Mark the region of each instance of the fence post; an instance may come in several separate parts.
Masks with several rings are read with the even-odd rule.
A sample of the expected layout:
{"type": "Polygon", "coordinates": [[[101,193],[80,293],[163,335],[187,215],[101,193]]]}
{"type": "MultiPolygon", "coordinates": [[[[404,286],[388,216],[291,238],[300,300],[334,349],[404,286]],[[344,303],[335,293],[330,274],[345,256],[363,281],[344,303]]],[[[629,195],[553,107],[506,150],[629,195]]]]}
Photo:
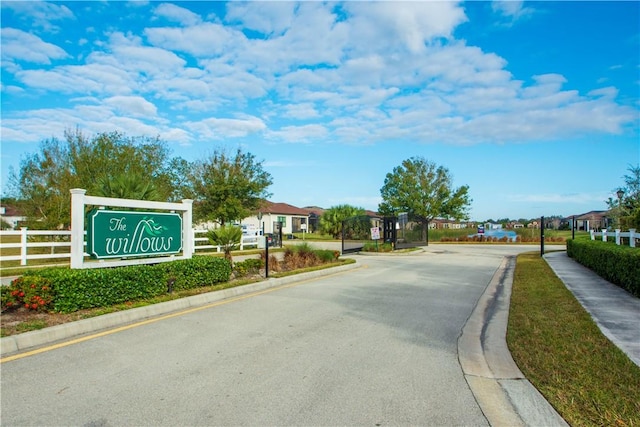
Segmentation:
{"type": "Polygon", "coordinates": [[[605,229],[603,229],[601,233],[602,237],[602,241],[605,242],[607,241],[607,230],[605,229]]]}
{"type": "Polygon", "coordinates": [[[635,234],[636,229],[629,229],[629,235],[630,243],[630,247],[637,247],[635,246],[636,232],[635,234]]]}
{"type": "Polygon", "coordinates": [[[195,238],[194,232],[192,226],[192,215],[193,199],[183,199],[182,202],[186,209],[183,213],[183,219],[182,223],[183,227],[182,233],[183,237],[183,256],[188,259],[192,258],[194,251],[195,243],[194,236],[195,238]]]}
{"type": "Polygon", "coordinates": [[[78,269],[82,268],[84,259],[84,199],[86,191],[85,189],[79,189],[75,188],[70,190],[71,194],[71,248],[70,269],[78,269]]]}
{"type": "Polygon", "coordinates": [[[620,245],[621,243],[621,238],[620,234],[621,230],[619,229],[615,229],[615,241],[616,245],[620,245]]]}
{"type": "Polygon", "coordinates": [[[27,265],[27,232],[28,228],[26,227],[21,227],[21,245],[20,249],[21,255],[21,261],[20,265],[25,266],[23,265],[27,265]]]}
{"type": "Polygon", "coordinates": [[[590,230],[589,231],[591,239],[591,240],[595,240],[595,237],[594,230],[592,229],[590,230]]]}

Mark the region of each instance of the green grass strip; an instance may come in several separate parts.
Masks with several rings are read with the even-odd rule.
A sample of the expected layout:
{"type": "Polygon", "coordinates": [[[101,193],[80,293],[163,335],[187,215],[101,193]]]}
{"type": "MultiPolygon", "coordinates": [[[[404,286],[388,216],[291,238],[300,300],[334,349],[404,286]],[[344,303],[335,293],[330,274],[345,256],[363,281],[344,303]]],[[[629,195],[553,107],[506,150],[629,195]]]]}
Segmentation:
{"type": "Polygon", "coordinates": [[[507,343],[515,361],[526,377],[545,397],[571,426],[640,426],[640,369],[619,349],[604,336],[589,315],[539,254],[527,253],[518,256],[513,285],[507,336],[507,343]]]}

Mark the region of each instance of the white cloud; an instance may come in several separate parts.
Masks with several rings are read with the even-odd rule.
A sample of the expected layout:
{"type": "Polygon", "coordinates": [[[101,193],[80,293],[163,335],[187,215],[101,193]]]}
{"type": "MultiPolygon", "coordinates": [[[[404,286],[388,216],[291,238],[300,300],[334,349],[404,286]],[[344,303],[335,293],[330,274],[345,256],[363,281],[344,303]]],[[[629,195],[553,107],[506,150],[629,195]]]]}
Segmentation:
{"type": "Polygon", "coordinates": [[[200,24],[184,28],[178,27],[167,27],[145,28],[144,33],[150,43],[155,46],[169,50],[174,50],[187,53],[201,58],[216,57],[231,52],[237,48],[241,48],[246,41],[245,36],[239,31],[225,27],[221,24],[205,22],[200,24]]]}
{"type": "MultiPolygon", "coordinates": [[[[49,93],[59,97],[60,112],[54,115],[66,129],[80,123],[93,129],[103,120],[104,125],[171,136],[184,144],[196,139],[240,138],[262,132],[270,141],[303,142],[325,141],[329,136],[337,142],[370,144],[390,140],[408,140],[425,143],[440,142],[459,144],[524,142],[595,133],[619,134],[637,122],[637,109],[616,103],[617,89],[613,87],[595,89],[585,94],[573,89],[565,77],[556,73],[532,76],[530,81],[517,81],[508,70],[505,58],[453,38],[455,28],[467,19],[460,4],[453,2],[348,2],[343,4],[250,2],[227,4],[227,14],[222,22],[206,22],[187,8],[189,4],[159,4],[152,9],[157,19],[170,19],[176,26],[153,27],[125,33],[116,28],[103,39],[94,40],[94,51],[70,65],[21,68],[16,59],[47,65],[54,59],[69,59],[66,52],[30,34],[8,28],[3,29],[3,71],[13,73],[17,82],[3,85],[3,93],[9,94],[23,84],[29,95],[49,93]]],[[[3,118],[4,127],[24,126],[28,119],[35,121],[32,129],[39,129],[41,109],[15,120],[18,114],[3,118]]],[[[519,3],[494,6],[495,10],[510,16],[520,16],[527,10],[519,3]]]]}
{"type": "Polygon", "coordinates": [[[502,15],[502,16],[510,19],[512,23],[518,20],[531,15],[536,12],[533,8],[529,7],[524,7],[524,1],[520,0],[495,0],[491,2],[493,11],[502,15]]]}
{"type": "Polygon", "coordinates": [[[167,3],[162,3],[156,7],[154,11],[155,15],[181,24],[187,26],[192,26],[201,22],[200,16],[194,13],[189,10],[173,4],[167,3]]]}
{"type": "Polygon", "coordinates": [[[74,15],[68,7],[64,5],[60,5],[52,2],[36,1],[9,1],[0,3],[0,6],[4,9],[11,9],[15,14],[23,19],[31,22],[33,26],[51,32],[56,32],[61,28],[54,24],[54,21],[70,19],[75,19],[74,15]]]}
{"type": "Polygon", "coordinates": [[[307,143],[314,141],[323,140],[328,134],[327,128],[321,125],[315,124],[307,124],[309,125],[295,126],[286,126],[279,129],[267,132],[266,137],[277,142],[302,143],[307,143]]]}
{"type": "Polygon", "coordinates": [[[280,35],[290,28],[293,22],[295,13],[297,6],[295,2],[231,2],[227,4],[226,21],[234,24],[238,23],[248,28],[262,33],[268,35],[280,35]]]}
{"type": "Polygon", "coordinates": [[[29,87],[54,93],[57,92],[65,94],[95,94],[99,95],[106,94],[130,94],[135,88],[135,80],[123,70],[115,65],[88,64],[88,65],[56,67],[50,70],[42,69],[20,71],[15,74],[16,78],[29,87]]]}
{"type": "Polygon", "coordinates": [[[198,135],[198,138],[206,138],[216,139],[233,138],[242,137],[265,130],[266,126],[262,120],[256,117],[248,116],[234,119],[228,118],[210,118],[195,122],[186,122],[185,126],[194,133],[198,135]]]}
{"type": "Polygon", "coordinates": [[[156,106],[140,96],[115,96],[103,100],[106,105],[110,106],[124,115],[129,115],[142,118],[147,117],[154,118],[157,114],[157,110],[156,106]]]}
{"type": "Polygon", "coordinates": [[[346,2],[343,7],[352,15],[349,20],[351,37],[358,40],[359,49],[382,51],[398,51],[400,47],[414,53],[423,52],[425,44],[431,44],[436,38],[451,38],[454,30],[458,25],[467,20],[463,8],[456,2],[346,2]]]}
{"type": "Polygon", "coordinates": [[[290,118],[303,120],[308,119],[317,118],[321,116],[316,109],[313,103],[302,103],[300,104],[289,104],[283,106],[283,115],[290,118]]]}
{"type": "Polygon", "coordinates": [[[2,28],[0,35],[2,60],[25,61],[41,64],[51,64],[51,60],[64,59],[69,57],[65,50],[53,44],[45,42],[37,36],[14,28],[2,28]]]}

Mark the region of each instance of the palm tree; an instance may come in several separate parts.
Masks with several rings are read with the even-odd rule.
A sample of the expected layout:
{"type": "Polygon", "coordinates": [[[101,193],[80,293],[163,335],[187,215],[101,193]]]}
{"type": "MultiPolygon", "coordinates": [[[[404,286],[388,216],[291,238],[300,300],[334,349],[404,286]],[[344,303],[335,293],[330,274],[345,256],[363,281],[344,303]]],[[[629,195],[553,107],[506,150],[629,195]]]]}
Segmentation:
{"type": "Polygon", "coordinates": [[[241,227],[225,225],[217,229],[212,229],[208,231],[207,236],[210,242],[214,245],[219,246],[223,249],[225,258],[233,265],[231,251],[237,249],[242,237],[242,231],[241,227]]]}
{"type": "Polygon", "coordinates": [[[96,192],[98,196],[140,200],[158,200],[159,194],[153,183],[139,174],[133,173],[125,173],[115,176],[104,176],[97,179],[96,186],[96,192]]]}

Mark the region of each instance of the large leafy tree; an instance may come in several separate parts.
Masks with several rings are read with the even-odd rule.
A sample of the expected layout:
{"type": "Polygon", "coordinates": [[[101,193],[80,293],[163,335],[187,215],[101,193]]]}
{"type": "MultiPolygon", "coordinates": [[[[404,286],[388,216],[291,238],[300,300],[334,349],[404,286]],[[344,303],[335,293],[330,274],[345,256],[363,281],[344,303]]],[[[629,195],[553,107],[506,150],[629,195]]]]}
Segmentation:
{"type": "Polygon", "coordinates": [[[273,183],[270,174],[263,170],[262,162],[256,160],[254,154],[242,152],[239,148],[233,156],[222,150],[217,150],[209,157],[203,160],[195,162],[192,167],[190,188],[193,192],[194,204],[194,220],[199,221],[212,221],[223,225],[228,222],[243,219],[260,208],[262,201],[272,195],[266,189],[273,183]]]}
{"type": "Polygon", "coordinates": [[[412,157],[404,161],[391,172],[387,174],[381,192],[382,201],[379,205],[379,212],[384,215],[395,215],[406,211],[411,219],[420,223],[423,231],[423,238],[426,238],[428,223],[436,217],[457,220],[468,219],[468,211],[471,201],[468,191],[469,187],[465,185],[454,189],[452,176],[447,169],[421,157],[412,157]]]}
{"type": "Polygon", "coordinates": [[[363,208],[353,206],[346,204],[331,207],[324,212],[320,218],[319,226],[322,233],[328,234],[332,235],[336,239],[341,237],[343,221],[350,218],[364,216],[365,212],[363,208]]]}
{"type": "Polygon", "coordinates": [[[65,132],[64,140],[54,138],[41,142],[40,151],[22,159],[19,173],[11,173],[10,184],[12,191],[21,202],[20,207],[28,218],[28,227],[49,229],[69,227],[70,221],[70,188],[85,188],[90,195],[104,195],[117,196],[119,190],[124,196],[136,197],[135,192],[129,191],[140,185],[155,188],[151,195],[147,190],[147,197],[165,202],[173,193],[172,179],[168,172],[169,166],[169,158],[167,145],[156,138],[131,138],[117,132],[100,134],[90,137],[77,130],[65,132]],[[114,192],[117,186],[121,189],[114,192]]]}

